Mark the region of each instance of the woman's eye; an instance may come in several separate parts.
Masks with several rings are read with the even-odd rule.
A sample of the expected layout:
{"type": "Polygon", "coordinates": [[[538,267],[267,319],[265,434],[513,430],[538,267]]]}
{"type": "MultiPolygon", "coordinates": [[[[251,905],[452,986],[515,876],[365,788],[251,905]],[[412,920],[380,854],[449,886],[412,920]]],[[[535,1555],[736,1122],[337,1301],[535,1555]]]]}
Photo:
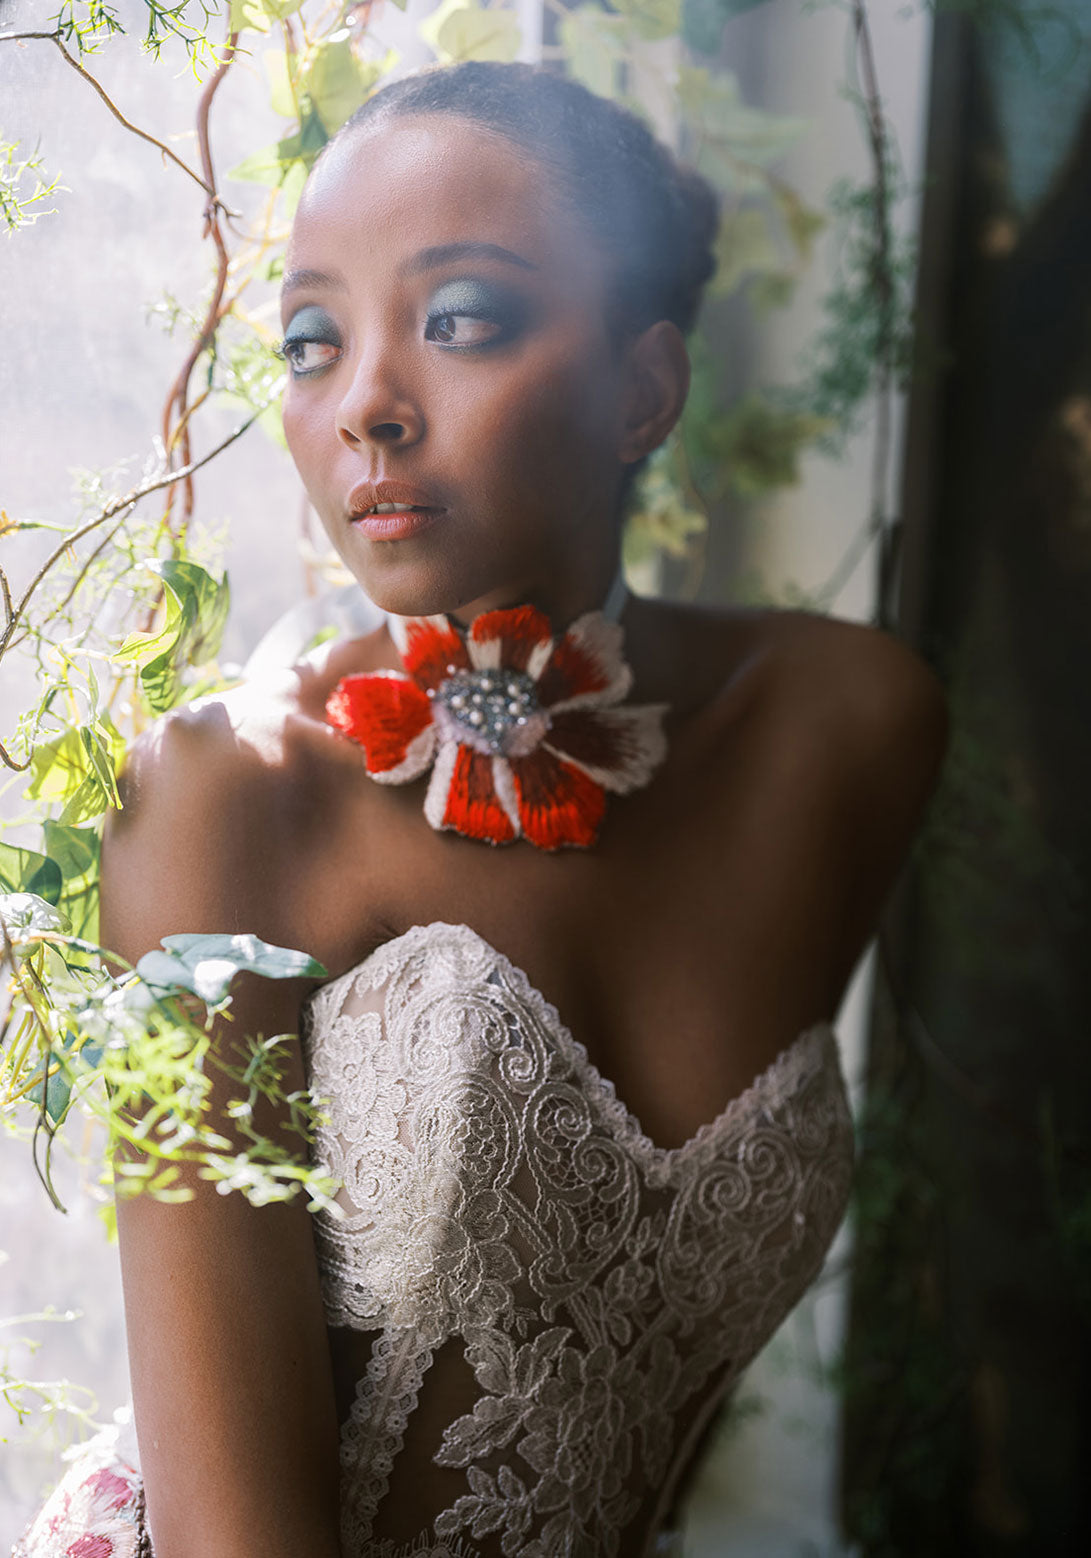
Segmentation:
{"type": "Polygon", "coordinates": [[[448,345],[470,346],[483,344],[500,334],[503,328],[499,323],[486,319],[457,313],[443,313],[433,315],[429,318],[426,330],[426,339],[448,345]]]}
{"type": "Polygon", "coordinates": [[[326,310],[313,303],[296,310],[286,322],[284,339],[277,349],[277,355],[287,362],[292,378],[300,377],[317,372],[334,362],[340,355],[342,347],[341,331],[326,310]]]}
{"type": "Polygon", "coordinates": [[[329,342],[299,339],[285,339],[277,352],[288,364],[293,376],[301,376],[313,372],[330,364],[340,355],[340,348],[329,342]]]}

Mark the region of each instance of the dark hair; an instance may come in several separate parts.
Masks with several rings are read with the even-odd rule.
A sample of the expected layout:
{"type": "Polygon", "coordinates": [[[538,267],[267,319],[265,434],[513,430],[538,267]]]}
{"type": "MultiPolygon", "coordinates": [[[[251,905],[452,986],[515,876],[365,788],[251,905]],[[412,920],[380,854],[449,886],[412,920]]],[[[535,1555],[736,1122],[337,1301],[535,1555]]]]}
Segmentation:
{"type": "Polygon", "coordinates": [[[431,69],[398,80],[376,92],[343,126],[335,138],[388,118],[442,112],[472,120],[520,145],[554,172],[561,195],[569,199],[615,265],[617,287],[612,323],[636,334],[661,319],[671,320],[685,333],[693,326],[704,286],[716,267],[712,246],[718,223],[718,200],[711,186],[697,172],[683,167],[634,114],[551,71],[521,63],[469,62],[431,69]]]}

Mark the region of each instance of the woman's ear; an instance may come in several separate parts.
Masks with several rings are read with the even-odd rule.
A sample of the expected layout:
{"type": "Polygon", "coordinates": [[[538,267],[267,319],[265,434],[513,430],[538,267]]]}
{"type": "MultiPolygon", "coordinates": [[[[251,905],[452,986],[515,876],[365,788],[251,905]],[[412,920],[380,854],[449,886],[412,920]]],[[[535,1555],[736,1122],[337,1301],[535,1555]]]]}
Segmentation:
{"type": "Polygon", "coordinates": [[[664,319],[649,327],[630,347],[626,388],[623,396],[619,451],[619,460],[627,464],[643,459],[663,442],[681,415],[690,384],[690,361],[683,336],[676,325],[664,319]]]}

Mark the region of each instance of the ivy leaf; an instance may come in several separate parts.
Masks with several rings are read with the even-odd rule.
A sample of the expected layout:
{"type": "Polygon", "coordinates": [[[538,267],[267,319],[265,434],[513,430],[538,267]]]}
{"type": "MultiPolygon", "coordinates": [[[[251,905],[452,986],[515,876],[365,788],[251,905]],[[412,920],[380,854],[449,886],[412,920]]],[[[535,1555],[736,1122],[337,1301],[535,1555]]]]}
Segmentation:
{"type": "MultiPolygon", "coordinates": [[[[298,112],[297,94],[298,90],[295,74],[295,66],[298,54],[287,54],[282,48],[264,51],[263,62],[268,85],[270,105],[275,113],[286,119],[294,119],[298,112]]],[[[232,177],[239,176],[233,172],[232,177]]]]}
{"type": "Polygon", "coordinates": [[[441,5],[418,27],[418,32],[444,63],[474,60],[511,62],[518,56],[522,38],[519,22],[510,10],[483,10],[475,0],[442,0],[441,5]]]}
{"type": "Polygon", "coordinates": [[[132,661],[140,667],[140,681],[152,712],[163,713],[179,701],[182,690],[181,673],[186,666],[206,664],[218,650],[229,609],[229,587],[226,574],[218,581],[198,564],[191,561],[157,559],[146,565],[164,581],[165,622],[157,633],[128,635],[117,652],[118,659],[132,661]]]}
{"type": "Polygon", "coordinates": [[[563,16],[558,28],[570,75],[598,95],[613,98],[618,95],[619,66],[625,56],[625,18],[609,15],[594,5],[582,5],[563,16]]]}
{"type": "Polygon", "coordinates": [[[231,0],[229,18],[229,30],[234,31],[252,30],[267,33],[273,21],[282,20],[300,10],[304,0],[231,0]]]}
{"type": "Polygon", "coordinates": [[[680,29],[682,4],[680,0],[614,0],[615,9],[627,19],[631,34],[643,40],[656,41],[675,35],[680,29]]]}
{"type": "Polygon", "coordinates": [[[229,172],[228,177],[241,181],[254,182],[272,187],[282,186],[290,174],[301,165],[305,173],[329,138],[320,116],[311,106],[304,114],[297,132],[250,156],[229,172]]]}
{"type": "Polygon", "coordinates": [[[271,24],[270,19],[262,0],[231,0],[229,18],[229,32],[249,30],[269,32],[271,24]]]}
{"type": "Polygon", "coordinates": [[[71,921],[73,933],[92,942],[97,939],[99,885],[100,837],[95,829],[65,825],[48,818],[43,825],[44,840],[50,864],[58,866],[63,882],[63,887],[59,902],[71,921]]]}
{"type": "Polygon", "coordinates": [[[769,225],[768,213],[763,208],[750,206],[725,213],[721,223],[715,245],[717,268],[710,284],[710,295],[723,297],[732,294],[747,276],[778,271],[782,265],[781,257],[769,225]]]}
{"type": "Polygon", "coordinates": [[[61,911],[38,895],[25,892],[0,894],[0,917],[8,936],[23,956],[28,956],[37,950],[40,943],[34,936],[33,932],[68,932],[68,921],[61,911]]]}
{"type": "Polygon", "coordinates": [[[179,988],[191,991],[211,1008],[223,1004],[236,973],[247,972],[274,979],[323,977],[327,970],[306,953],[271,945],[250,934],[177,934],[162,938],[163,951],[154,950],[141,957],[135,971],[146,984],[162,990],[179,988]]]}
{"type": "Polygon", "coordinates": [[[766,190],[768,182],[763,170],[782,156],[808,130],[808,120],[771,114],[744,104],[734,75],[683,66],[679,71],[677,90],[698,148],[697,166],[722,189],[740,194],[766,190]]]}
{"type": "Polygon", "coordinates": [[[0,886],[7,894],[24,893],[36,896],[55,906],[59,903],[63,882],[61,869],[55,861],[34,851],[0,843],[0,886]]]}
{"type": "Polygon", "coordinates": [[[31,754],[31,782],[26,791],[26,798],[65,803],[60,819],[63,824],[74,824],[98,816],[110,806],[120,806],[115,775],[125,751],[125,742],[107,714],[100,714],[92,724],[69,727],[58,736],[37,746],[31,754]]]}
{"type": "Polygon", "coordinates": [[[322,44],[316,51],[313,62],[305,75],[306,90],[327,134],[332,135],[363,102],[368,88],[376,78],[376,73],[363,71],[352,49],[350,39],[322,44]]]}

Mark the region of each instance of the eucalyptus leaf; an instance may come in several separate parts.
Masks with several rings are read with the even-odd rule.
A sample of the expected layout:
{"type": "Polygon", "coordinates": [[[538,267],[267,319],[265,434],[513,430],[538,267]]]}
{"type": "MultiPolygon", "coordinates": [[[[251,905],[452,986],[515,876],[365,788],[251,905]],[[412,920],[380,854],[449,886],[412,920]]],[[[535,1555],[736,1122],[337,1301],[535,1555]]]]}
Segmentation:
{"type": "Polygon", "coordinates": [[[236,973],[247,972],[273,979],[324,977],[326,969],[306,953],[272,945],[251,934],[176,934],[162,938],[163,951],[153,950],[137,963],[136,972],[147,984],[161,990],[177,988],[191,991],[209,1006],[217,1006],[224,1001],[236,973]]]}
{"type": "Polygon", "coordinates": [[[25,944],[35,932],[66,932],[69,928],[66,916],[52,904],[36,894],[25,892],[0,894],[0,918],[10,938],[25,944]]]}
{"type": "MultiPolygon", "coordinates": [[[[71,1083],[61,1070],[56,1070],[47,1078],[45,1112],[51,1124],[55,1127],[62,1123],[71,1103],[71,1083]]],[[[40,1106],[42,1101],[42,1084],[40,1080],[28,1090],[27,1096],[34,1103],[40,1106]]]]}

